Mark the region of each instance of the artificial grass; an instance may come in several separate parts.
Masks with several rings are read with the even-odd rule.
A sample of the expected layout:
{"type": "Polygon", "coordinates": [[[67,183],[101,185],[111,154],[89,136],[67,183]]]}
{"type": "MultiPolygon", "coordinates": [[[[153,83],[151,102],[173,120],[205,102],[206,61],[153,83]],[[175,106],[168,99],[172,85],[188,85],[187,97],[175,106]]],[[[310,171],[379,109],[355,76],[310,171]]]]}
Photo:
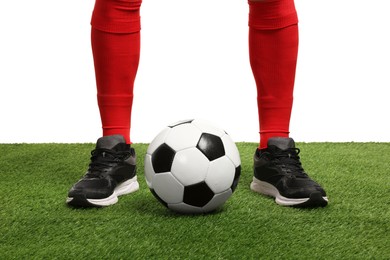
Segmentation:
{"type": "Polygon", "coordinates": [[[297,209],[278,206],[273,200],[250,191],[249,186],[252,176],[252,157],[257,144],[251,143],[237,143],[241,155],[242,171],[240,182],[234,194],[220,210],[212,214],[193,216],[184,216],[173,213],[157,202],[146,186],[143,170],[143,160],[148,144],[134,144],[138,157],[138,176],[141,188],[138,192],[120,198],[118,203],[110,207],[101,209],[73,209],[66,206],[65,200],[69,187],[83,175],[89,162],[89,152],[94,148],[94,144],[0,144],[0,199],[0,259],[220,259],[381,259],[390,259],[390,192],[389,183],[390,155],[390,143],[297,143],[301,150],[301,158],[306,171],[326,189],[330,202],[327,207],[315,209],[297,209]]]}

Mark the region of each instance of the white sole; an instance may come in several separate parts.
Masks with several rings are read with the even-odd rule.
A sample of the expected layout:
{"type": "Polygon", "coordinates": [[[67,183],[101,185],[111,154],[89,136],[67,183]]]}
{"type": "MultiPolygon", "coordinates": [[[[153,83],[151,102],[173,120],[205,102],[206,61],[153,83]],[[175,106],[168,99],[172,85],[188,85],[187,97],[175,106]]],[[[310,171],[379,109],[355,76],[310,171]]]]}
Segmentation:
{"type": "MultiPolygon", "coordinates": [[[[86,199],[90,204],[102,207],[109,206],[114,204],[118,202],[118,197],[124,195],[135,192],[139,189],[139,184],[137,180],[137,176],[134,177],[124,182],[117,186],[114,191],[113,194],[106,198],[100,199],[86,199]]],[[[68,203],[72,201],[74,199],[68,197],[66,201],[68,203]]]]}
{"type": "MultiPolygon", "coordinates": [[[[301,198],[295,199],[287,198],[281,195],[280,194],[278,190],[272,185],[266,182],[258,180],[257,178],[253,177],[253,181],[250,185],[251,190],[258,193],[268,196],[274,197],[277,204],[284,206],[296,206],[298,205],[307,203],[310,199],[311,198],[301,198]]],[[[322,197],[322,201],[323,199],[326,203],[328,202],[328,198],[326,197],[322,197]]]]}

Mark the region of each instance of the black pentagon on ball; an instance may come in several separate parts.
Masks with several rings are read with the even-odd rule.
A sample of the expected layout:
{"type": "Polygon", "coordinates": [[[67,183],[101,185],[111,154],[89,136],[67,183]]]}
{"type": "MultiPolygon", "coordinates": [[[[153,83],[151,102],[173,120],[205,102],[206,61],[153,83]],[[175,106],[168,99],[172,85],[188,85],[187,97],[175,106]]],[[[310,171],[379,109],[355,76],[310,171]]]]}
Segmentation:
{"type": "Polygon", "coordinates": [[[165,172],[169,172],[171,169],[172,164],[175,156],[175,152],[171,147],[164,143],[164,144],[161,145],[153,152],[151,162],[152,160],[152,164],[154,171],[156,174],[165,172]]]}
{"type": "Polygon", "coordinates": [[[203,133],[200,138],[198,142],[197,147],[209,160],[210,161],[212,161],[221,157],[225,155],[225,151],[223,143],[220,137],[212,134],[207,133],[203,133]]]}
{"type": "Polygon", "coordinates": [[[241,173],[241,165],[237,167],[236,166],[235,173],[235,174],[231,188],[232,192],[234,192],[239,182],[240,177],[241,173]]]}
{"type": "Polygon", "coordinates": [[[193,185],[186,186],[184,189],[184,195],[183,202],[189,205],[198,207],[202,207],[206,205],[214,196],[213,192],[204,181],[193,185]]]}

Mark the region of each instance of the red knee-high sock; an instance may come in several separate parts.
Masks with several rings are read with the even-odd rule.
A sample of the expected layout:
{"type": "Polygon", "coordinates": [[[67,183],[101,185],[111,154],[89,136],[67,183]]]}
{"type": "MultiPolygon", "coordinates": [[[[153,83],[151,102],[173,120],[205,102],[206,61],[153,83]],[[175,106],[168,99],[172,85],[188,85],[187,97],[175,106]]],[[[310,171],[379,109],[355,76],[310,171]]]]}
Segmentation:
{"type": "Polygon", "coordinates": [[[95,70],[97,90],[97,97],[103,131],[103,136],[118,134],[123,135],[127,143],[131,143],[130,137],[131,117],[133,98],[133,88],[139,62],[140,50],[140,17],[139,12],[141,1],[137,0],[118,1],[112,0],[96,0],[91,23],[92,27],[91,34],[91,39],[95,70]]]}
{"type": "Polygon", "coordinates": [[[298,46],[298,20],[293,0],[265,0],[258,2],[253,2],[249,1],[250,12],[249,13],[249,50],[250,62],[256,83],[257,91],[258,110],[260,127],[260,141],[259,148],[266,148],[268,139],[272,137],[289,137],[289,126],[293,100],[293,92],[295,77],[298,46]]]}

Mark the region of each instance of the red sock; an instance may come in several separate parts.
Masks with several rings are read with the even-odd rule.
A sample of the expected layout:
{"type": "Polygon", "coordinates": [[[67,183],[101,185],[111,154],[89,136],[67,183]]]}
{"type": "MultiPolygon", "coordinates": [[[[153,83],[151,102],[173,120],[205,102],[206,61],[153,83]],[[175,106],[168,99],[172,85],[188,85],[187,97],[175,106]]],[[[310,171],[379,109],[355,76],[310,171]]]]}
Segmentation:
{"type": "Polygon", "coordinates": [[[103,131],[103,136],[118,134],[123,135],[127,143],[131,143],[130,137],[131,117],[133,98],[133,87],[138,67],[140,52],[140,17],[139,12],[141,1],[137,0],[118,1],[112,0],[96,0],[91,23],[92,27],[91,38],[95,69],[98,103],[103,131]]]}
{"type": "Polygon", "coordinates": [[[289,137],[289,127],[292,105],[298,46],[298,20],[293,0],[264,0],[266,1],[254,2],[249,1],[250,8],[249,17],[249,51],[250,61],[257,88],[258,109],[260,128],[260,141],[259,148],[266,148],[268,139],[272,137],[289,137]]]}

